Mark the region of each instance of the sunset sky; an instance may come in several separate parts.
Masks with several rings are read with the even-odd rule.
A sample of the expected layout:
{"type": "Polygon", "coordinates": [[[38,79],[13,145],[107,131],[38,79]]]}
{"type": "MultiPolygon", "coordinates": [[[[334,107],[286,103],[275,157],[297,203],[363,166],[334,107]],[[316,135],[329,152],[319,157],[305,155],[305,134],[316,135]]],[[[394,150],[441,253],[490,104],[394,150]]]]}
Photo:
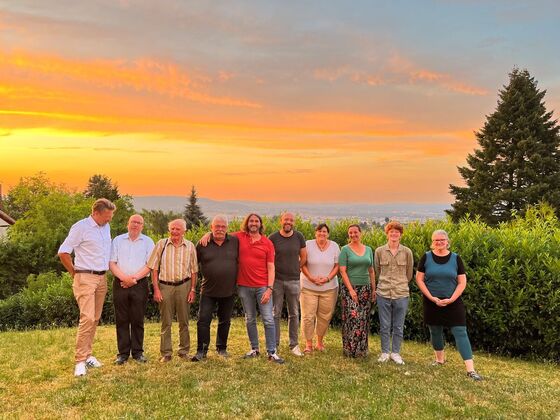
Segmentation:
{"type": "Polygon", "coordinates": [[[200,196],[220,200],[335,202],[452,202],[447,185],[461,182],[456,168],[477,145],[473,132],[481,128],[487,115],[495,109],[498,89],[506,83],[513,67],[527,68],[546,92],[547,108],[560,118],[560,1],[540,1],[331,1],[41,0],[0,0],[0,181],[5,192],[21,178],[44,170],[51,179],[82,190],[91,174],[103,173],[118,183],[121,192],[134,195],[188,195],[194,183],[200,196]]]}

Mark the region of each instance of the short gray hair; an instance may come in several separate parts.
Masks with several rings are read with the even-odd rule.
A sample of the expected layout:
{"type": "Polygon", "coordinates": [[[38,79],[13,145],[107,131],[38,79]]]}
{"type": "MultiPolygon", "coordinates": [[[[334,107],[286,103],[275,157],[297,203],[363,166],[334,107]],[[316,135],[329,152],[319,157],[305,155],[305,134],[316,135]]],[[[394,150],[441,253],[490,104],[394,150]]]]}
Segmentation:
{"type": "Polygon", "coordinates": [[[214,216],[211,223],[212,225],[217,221],[222,221],[226,223],[226,225],[228,225],[228,221],[227,216],[226,216],[222,214],[218,214],[214,216]]]}
{"type": "Polygon", "coordinates": [[[182,219],[178,218],[180,219],[175,219],[170,221],[168,224],[168,229],[171,228],[172,225],[178,223],[179,225],[180,223],[186,232],[187,227],[186,222],[184,219],[182,219]]]}

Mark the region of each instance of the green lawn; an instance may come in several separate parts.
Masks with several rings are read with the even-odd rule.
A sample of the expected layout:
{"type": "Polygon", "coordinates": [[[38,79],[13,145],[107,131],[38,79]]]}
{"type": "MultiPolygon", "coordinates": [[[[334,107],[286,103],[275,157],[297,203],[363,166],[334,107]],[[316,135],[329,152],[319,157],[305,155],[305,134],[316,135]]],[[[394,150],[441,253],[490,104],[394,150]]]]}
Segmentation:
{"type": "MultiPolygon", "coordinates": [[[[476,354],[476,366],[486,381],[477,383],[465,378],[462,361],[454,349],[448,352],[448,363],[442,367],[431,367],[432,351],[428,344],[405,342],[402,354],[407,365],[378,364],[379,337],[375,336],[370,340],[371,356],[366,360],[348,360],[341,355],[340,332],[332,329],[326,339],[327,351],[297,358],[289,353],[285,341],[279,352],[286,360],[286,365],[275,365],[262,358],[242,361],[241,356],[248,348],[243,320],[237,318],[232,325],[229,350],[233,357],[226,361],[210,351],[207,362],[193,363],[176,358],[166,365],[157,362],[159,343],[159,324],[146,324],[146,354],[151,360],[146,366],[131,362],[123,366],[112,365],[116,348],[114,325],[99,327],[94,349],[95,354],[104,365],[101,369],[91,369],[85,378],[73,378],[73,352],[76,329],[0,333],[0,410],[2,418],[112,418],[116,417],[197,418],[501,418],[557,418],[560,414],[560,370],[557,365],[520,361],[484,354],[476,354]]],[[[191,322],[191,343],[196,344],[196,324],[191,322]]],[[[282,340],[286,340],[287,329],[284,324],[282,340]]],[[[174,324],[174,339],[177,340],[177,328],[174,324]]]]}

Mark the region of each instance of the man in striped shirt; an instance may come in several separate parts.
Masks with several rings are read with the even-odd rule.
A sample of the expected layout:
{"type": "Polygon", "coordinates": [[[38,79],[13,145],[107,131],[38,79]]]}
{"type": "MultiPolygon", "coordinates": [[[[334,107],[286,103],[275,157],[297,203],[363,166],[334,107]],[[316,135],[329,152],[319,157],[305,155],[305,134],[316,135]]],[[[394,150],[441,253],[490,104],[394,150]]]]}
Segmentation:
{"type": "Polygon", "coordinates": [[[171,360],[172,354],[171,328],[173,319],[176,314],[179,325],[179,334],[180,338],[178,356],[187,359],[190,348],[190,337],[188,325],[190,305],[194,300],[196,287],[198,267],[196,251],[194,244],[183,237],[186,230],[186,222],[182,219],[176,219],[169,223],[169,238],[158,241],[146,265],[152,270],[152,280],[154,291],[154,300],[159,303],[161,323],[160,362],[167,362],[171,360]]]}

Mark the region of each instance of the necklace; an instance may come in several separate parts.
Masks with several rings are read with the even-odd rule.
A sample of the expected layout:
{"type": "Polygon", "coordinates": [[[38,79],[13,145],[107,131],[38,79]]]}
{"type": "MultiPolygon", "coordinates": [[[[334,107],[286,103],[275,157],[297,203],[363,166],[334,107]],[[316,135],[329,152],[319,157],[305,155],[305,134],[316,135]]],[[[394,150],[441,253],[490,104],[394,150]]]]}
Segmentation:
{"type": "Polygon", "coordinates": [[[328,247],[329,243],[327,240],[323,246],[320,245],[318,241],[316,241],[317,246],[321,252],[324,252],[328,247]]]}

